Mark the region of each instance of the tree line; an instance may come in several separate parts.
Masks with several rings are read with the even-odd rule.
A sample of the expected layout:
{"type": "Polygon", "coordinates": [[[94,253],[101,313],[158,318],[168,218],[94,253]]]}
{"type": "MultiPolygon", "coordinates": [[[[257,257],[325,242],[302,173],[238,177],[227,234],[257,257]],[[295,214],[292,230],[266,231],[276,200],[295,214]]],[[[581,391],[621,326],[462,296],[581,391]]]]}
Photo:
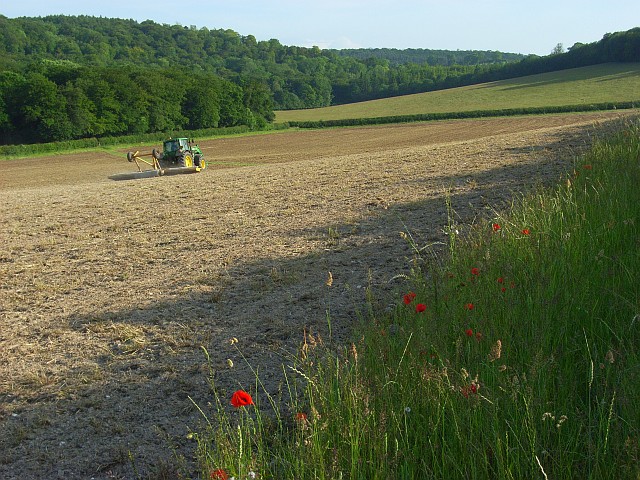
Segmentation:
{"type": "Polygon", "coordinates": [[[9,19],[0,14],[0,143],[64,140],[82,137],[242,125],[259,127],[274,119],[273,109],[311,108],[428,91],[611,61],[640,61],[640,29],[610,34],[594,44],[576,44],[565,53],[542,57],[490,52],[448,52],[443,51],[378,49],[367,51],[338,51],[282,45],[278,40],[258,41],[251,35],[243,36],[232,30],[201,28],[85,16],[57,16],[9,19]]]}

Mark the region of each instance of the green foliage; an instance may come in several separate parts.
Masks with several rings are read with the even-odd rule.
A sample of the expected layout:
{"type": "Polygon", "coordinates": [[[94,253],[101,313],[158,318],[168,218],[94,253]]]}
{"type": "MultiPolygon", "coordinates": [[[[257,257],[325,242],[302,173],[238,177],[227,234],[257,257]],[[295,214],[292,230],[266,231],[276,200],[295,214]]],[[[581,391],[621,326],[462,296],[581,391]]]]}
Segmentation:
{"type": "MultiPolygon", "coordinates": [[[[607,62],[631,62],[640,60],[640,28],[606,35],[601,41],[590,44],[576,44],[564,54],[541,57],[497,52],[463,51],[368,49],[335,51],[282,45],[275,39],[259,42],[251,35],[243,36],[232,30],[215,30],[177,25],[162,25],[149,21],[141,22],[83,16],[57,16],[9,19],[0,15],[0,67],[20,71],[31,59],[66,60],[81,65],[104,67],[128,65],[140,69],[177,67],[214,74],[243,87],[257,82],[267,89],[276,109],[311,108],[435,90],[607,62]]],[[[267,119],[262,113],[257,116],[267,119]]]]}
{"type": "Polygon", "coordinates": [[[367,49],[361,48],[359,49],[351,49],[333,50],[336,54],[361,60],[378,59],[386,60],[392,66],[411,63],[418,64],[427,64],[433,66],[471,65],[488,64],[501,64],[507,62],[521,61],[526,55],[514,53],[506,53],[495,51],[464,51],[460,50],[452,51],[447,50],[415,49],[411,48],[402,50],[386,48],[379,48],[367,49]]]}
{"type": "Polygon", "coordinates": [[[256,376],[255,396],[268,397],[269,405],[259,403],[228,413],[225,401],[215,395],[218,414],[196,438],[203,478],[221,469],[237,478],[361,479],[406,478],[506,479],[521,478],[639,478],[640,420],[636,403],[639,382],[638,329],[640,298],[640,189],[640,125],[637,120],[611,138],[600,140],[586,157],[576,160],[575,169],[557,189],[533,192],[518,199],[511,211],[477,222],[469,236],[452,243],[451,257],[443,260],[412,243],[416,255],[412,287],[391,314],[374,311],[356,334],[359,342],[337,353],[309,334],[286,376],[287,402],[280,402],[266,393],[256,376]]]}
{"type": "Polygon", "coordinates": [[[89,137],[166,131],[174,129],[245,125],[257,129],[274,119],[273,109],[308,109],[443,89],[611,61],[628,62],[640,60],[640,28],[607,35],[600,41],[592,44],[576,44],[567,52],[546,57],[522,56],[497,52],[448,52],[424,50],[403,51],[380,49],[342,52],[282,45],[276,40],[257,42],[253,36],[242,36],[233,31],[191,27],[82,16],[56,16],[9,19],[0,15],[0,74],[6,75],[0,85],[0,144],[56,141],[89,137]],[[43,95],[43,104],[38,106],[39,94],[43,95]]]}
{"type": "Polygon", "coordinates": [[[213,74],[171,68],[151,69],[141,72],[131,67],[86,67],[62,62],[38,61],[24,75],[12,72],[0,72],[0,123],[0,143],[9,144],[62,141],[85,138],[164,132],[186,129],[196,129],[245,125],[255,128],[273,118],[272,105],[259,86],[253,86],[250,102],[246,104],[242,88],[213,74]]]}

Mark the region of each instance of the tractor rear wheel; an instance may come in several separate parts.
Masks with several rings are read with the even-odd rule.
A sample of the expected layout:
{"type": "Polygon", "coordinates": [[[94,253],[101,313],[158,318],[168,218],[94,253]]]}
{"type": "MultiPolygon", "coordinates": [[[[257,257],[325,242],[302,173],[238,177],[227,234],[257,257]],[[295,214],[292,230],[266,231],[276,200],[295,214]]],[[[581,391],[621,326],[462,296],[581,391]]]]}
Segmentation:
{"type": "Polygon", "coordinates": [[[185,152],[179,159],[179,165],[182,167],[192,167],[193,165],[193,158],[190,152],[185,152]]]}

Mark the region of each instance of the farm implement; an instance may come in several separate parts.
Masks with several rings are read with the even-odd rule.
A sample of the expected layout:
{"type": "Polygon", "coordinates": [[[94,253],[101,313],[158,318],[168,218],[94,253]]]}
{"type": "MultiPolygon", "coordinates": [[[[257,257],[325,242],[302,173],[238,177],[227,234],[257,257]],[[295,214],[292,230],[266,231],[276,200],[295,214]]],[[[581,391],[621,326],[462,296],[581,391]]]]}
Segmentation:
{"type": "Polygon", "coordinates": [[[141,153],[138,151],[127,153],[127,160],[131,163],[136,163],[138,172],[116,174],[109,177],[114,180],[120,180],[144,178],[172,175],[195,173],[199,172],[207,167],[204,156],[198,145],[186,138],[171,138],[163,142],[163,151],[160,152],[154,148],[151,153],[141,153]],[[143,168],[143,164],[150,168],[143,168]]]}

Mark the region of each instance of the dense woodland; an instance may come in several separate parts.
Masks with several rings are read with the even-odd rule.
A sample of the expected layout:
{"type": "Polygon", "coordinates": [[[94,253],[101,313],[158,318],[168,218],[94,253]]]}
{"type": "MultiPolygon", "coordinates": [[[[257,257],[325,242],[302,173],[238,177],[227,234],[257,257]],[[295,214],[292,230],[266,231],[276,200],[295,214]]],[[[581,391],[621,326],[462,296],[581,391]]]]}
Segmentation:
{"type": "Polygon", "coordinates": [[[310,108],[434,90],[600,63],[640,61],[640,28],[606,35],[598,42],[574,45],[565,53],[558,52],[542,57],[497,52],[375,49],[334,51],[283,45],[277,40],[258,41],[251,35],[244,36],[232,30],[202,28],[84,16],[57,16],[10,19],[0,15],[0,144],[42,142],[94,137],[243,125],[258,129],[274,119],[274,109],[310,108]]]}

